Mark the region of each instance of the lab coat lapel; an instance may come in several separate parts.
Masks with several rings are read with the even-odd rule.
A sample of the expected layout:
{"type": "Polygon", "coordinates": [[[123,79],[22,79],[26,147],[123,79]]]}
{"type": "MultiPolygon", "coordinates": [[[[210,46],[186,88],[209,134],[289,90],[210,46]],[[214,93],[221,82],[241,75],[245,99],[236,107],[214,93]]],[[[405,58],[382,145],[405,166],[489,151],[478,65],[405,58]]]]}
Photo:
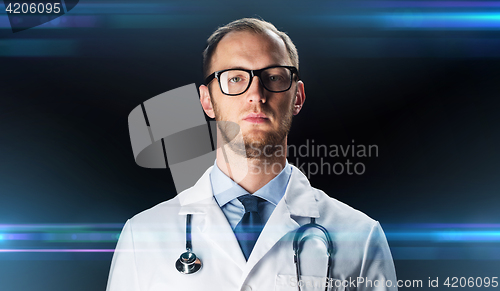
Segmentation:
{"type": "Polygon", "coordinates": [[[214,246],[224,253],[242,270],[247,263],[236,238],[232,229],[224,214],[215,200],[213,193],[209,175],[211,171],[212,167],[210,167],[193,187],[179,194],[179,200],[181,205],[179,215],[193,214],[193,221],[195,221],[194,216],[201,216],[201,222],[196,225],[193,223],[192,227],[198,229],[205,238],[213,243],[214,246]]]}
{"type": "Polygon", "coordinates": [[[299,169],[292,165],[292,173],[285,194],[276,207],[261,233],[257,241],[245,267],[242,279],[244,281],[252,269],[281,238],[290,232],[295,231],[300,226],[295,218],[300,217],[311,217],[318,218],[320,215],[314,191],[309,182],[299,169]]]}

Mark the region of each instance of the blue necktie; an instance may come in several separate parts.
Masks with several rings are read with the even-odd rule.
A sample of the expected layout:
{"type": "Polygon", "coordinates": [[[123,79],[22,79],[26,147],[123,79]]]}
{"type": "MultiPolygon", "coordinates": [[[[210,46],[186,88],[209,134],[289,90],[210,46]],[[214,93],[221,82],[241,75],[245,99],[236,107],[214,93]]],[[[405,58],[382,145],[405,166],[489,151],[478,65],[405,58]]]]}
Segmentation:
{"type": "Polygon", "coordinates": [[[263,225],[260,216],[258,212],[258,202],[263,200],[261,198],[248,194],[238,197],[238,199],[243,205],[245,209],[245,213],[240,221],[236,227],[235,226],[234,232],[245,257],[247,261],[259,236],[263,228],[263,225]]]}

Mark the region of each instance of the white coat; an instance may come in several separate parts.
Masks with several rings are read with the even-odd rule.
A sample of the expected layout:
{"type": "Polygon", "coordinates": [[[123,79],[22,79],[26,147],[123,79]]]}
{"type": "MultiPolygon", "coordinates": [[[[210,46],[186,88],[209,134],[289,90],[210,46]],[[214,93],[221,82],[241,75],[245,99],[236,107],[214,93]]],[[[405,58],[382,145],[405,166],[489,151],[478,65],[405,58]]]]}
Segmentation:
{"type": "Polygon", "coordinates": [[[305,247],[301,257],[303,274],[300,282],[303,290],[324,290],[324,285],[337,286],[336,290],[397,290],[394,265],[388,245],[379,223],[360,212],[330,197],[323,192],[310,186],[308,180],[296,167],[292,166],[292,174],[283,198],[276,207],[260,235],[250,256],[246,261],[231,227],[213,196],[209,175],[210,167],[194,186],[184,191],[172,199],[136,215],[125,224],[118,242],[111,266],[107,291],[223,290],[297,290],[292,244],[294,232],[299,226],[310,222],[311,217],[316,218],[316,222],[328,229],[335,246],[334,264],[330,280],[326,281],[326,255],[318,255],[317,249],[324,253],[326,249],[322,243],[314,244],[315,240],[305,247]],[[181,253],[185,252],[186,214],[192,214],[192,251],[201,259],[203,266],[196,274],[180,274],[174,265],[181,253]],[[306,253],[312,254],[308,259],[306,253]]]}

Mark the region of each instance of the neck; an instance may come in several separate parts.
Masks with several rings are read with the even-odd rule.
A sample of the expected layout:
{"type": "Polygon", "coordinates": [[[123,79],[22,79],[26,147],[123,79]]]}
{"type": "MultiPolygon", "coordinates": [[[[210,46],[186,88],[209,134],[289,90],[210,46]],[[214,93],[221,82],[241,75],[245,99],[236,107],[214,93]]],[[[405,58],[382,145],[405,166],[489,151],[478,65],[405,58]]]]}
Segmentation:
{"type": "Polygon", "coordinates": [[[234,152],[227,144],[217,148],[217,165],[219,169],[234,181],[251,194],[252,194],[264,186],[280,173],[286,164],[286,151],[287,140],[286,136],[281,145],[277,146],[284,150],[278,155],[261,155],[260,157],[252,158],[248,158],[234,152]]]}

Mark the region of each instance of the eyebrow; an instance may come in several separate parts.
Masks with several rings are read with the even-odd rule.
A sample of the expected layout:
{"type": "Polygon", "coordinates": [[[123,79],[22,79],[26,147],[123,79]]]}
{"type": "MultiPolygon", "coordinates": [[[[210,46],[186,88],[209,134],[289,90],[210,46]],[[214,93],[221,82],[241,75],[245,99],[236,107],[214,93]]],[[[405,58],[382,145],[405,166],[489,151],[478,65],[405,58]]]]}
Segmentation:
{"type": "MultiPolygon", "coordinates": [[[[252,69],[248,69],[243,67],[237,66],[239,67],[233,67],[220,70],[216,70],[218,71],[229,70],[233,69],[240,70],[250,70],[252,69]]],[[[265,67],[259,69],[255,69],[253,70],[258,70],[271,67],[280,66],[289,66],[287,65],[276,64],[273,64],[269,65],[265,67]]]]}

